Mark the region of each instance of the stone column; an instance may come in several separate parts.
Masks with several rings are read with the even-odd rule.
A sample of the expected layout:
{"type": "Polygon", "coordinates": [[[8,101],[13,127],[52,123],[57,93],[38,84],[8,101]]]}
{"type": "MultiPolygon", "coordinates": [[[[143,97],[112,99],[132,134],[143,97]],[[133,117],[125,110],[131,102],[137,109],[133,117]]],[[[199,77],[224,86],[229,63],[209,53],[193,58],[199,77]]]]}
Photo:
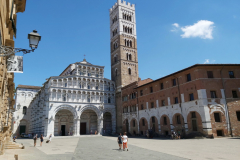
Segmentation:
{"type": "Polygon", "coordinates": [[[98,135],[102,135],[103,133],[103,118],[101,115],[99,119],[98,117],[98,135]]]}
{"type": "Polygon", "coordinates": [[[77,64],[76,67],[76,75],[79,75],[79,69],[77,64]]]}
{"type": "Polygon", "coordinates": [[[74,125],[74,136],[80,136],[80,120],[78,117],[76,120],[75,118],[74,125]]]}
{"type": "Polygon", "coordinates": [[[54,136],[54,123],[55,119],[51,117],[50,119],[46,119],[45,122],[46,123],[47,122],[46,126],[45,130],[46,129],[44,133],[44,136],[49,137],[51,133],[53,138],[54,136]]]}

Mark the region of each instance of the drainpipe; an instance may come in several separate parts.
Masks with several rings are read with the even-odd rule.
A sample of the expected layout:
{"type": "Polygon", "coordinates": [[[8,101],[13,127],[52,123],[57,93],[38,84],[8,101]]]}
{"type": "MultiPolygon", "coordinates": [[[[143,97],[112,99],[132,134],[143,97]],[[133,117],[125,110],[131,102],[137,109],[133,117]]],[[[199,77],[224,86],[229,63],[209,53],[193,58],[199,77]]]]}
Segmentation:
{"type": "Polygon", "coordinates": [[[227,110],[226,115],[227,117],[226,118],[228,119],[228,123],[227,126],[230,130],[230,134],[232,138],[233,137],[232,132],[231,122],[230,119],[229,115],[229,111],[226,98],[225,88],[222,76],[222,69],[224,68],[224,64],[220,71],[221,79],[224,92],[225,100],[225,106],[227,110]]]}

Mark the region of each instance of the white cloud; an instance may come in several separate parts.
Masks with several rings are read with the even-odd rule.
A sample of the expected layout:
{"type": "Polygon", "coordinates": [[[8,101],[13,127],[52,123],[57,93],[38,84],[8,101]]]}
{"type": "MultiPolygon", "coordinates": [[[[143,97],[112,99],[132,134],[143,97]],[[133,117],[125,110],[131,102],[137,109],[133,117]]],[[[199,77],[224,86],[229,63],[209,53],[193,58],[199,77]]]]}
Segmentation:
{"type": "Polygon", "coordinates": [[[208,63],[212,64],[217,60],[211,60],[210,62],[210,59],[205,59],[204,64],[210,64],[208,63]]]}
{"type": "Polygon", "coordinates": [[[177,23],[176,23],[172,24],[172,25],[178,28],[179,26],[179,24],[177,23]]]}
{"type": "Polygon", "coordinates": [[[209,64],[209,59],[205,59],[204,65],[205,64],[209,64]]]}
{"type": "Polygon", "coordinates": [[[192,25],[183,27],[180,29],[185,33],[181,35],[182,38],[199,37],[203,39],[213,39],[212,34],[212,32],[214,27],[213,24],[215,23],[207,20],[201,20],[196,23],[192,25]]]}
{"type": "Polygon", "coordinates": [[[174,23],[173,25],[172,23],[173,29],[172,28],[171,32],[177,32],[179,27],[179,24],[178,23],[174,23]]]}

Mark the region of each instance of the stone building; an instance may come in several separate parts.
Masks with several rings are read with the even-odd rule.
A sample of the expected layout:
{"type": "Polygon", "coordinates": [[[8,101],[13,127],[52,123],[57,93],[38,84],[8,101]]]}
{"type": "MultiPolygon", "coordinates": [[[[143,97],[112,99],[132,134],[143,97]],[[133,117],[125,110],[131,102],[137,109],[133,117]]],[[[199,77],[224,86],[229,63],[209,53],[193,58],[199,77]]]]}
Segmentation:
{"type": "MultiPolygon", "coordinates": [[[[0,154],[3,154],[4,152],[5,145],[9,142],[12,131],[12,114],[14,102],[14,88],[15,88],[13,80],[14,80],[14,74],[12,73],[8,73],[7,70],[7,65],[6,65],[8,57],[4,57],[0,56],[0,123],[0,154]]],[[[14,0],[16,1],[10,0],[0,0],[0,45],[14,47],[14,42],[13,37],[15,36],[16,38],[16,31],[17,13],[20,12],[24,12],[25,10],[26,0],[14,0]]]]}
{"type": "Polygon", "coordinates": [[[14,120],[13,129],[13,134],[19,137],[22,133],[28,133],[29,123],[29,118],[31,117],[31,113],[29,112],[28,108],[31,102],[35,96],[41,88],[42,87],[36,86],[30,86],[22,85],[18,85],[16,89],[15,108],[14,117],[13,122],[14,120]]]}
{"type": "Polygon", "coordinates": [[[121,88],[129,84],[138,80],[138,65],[137,46],[136,23],[135,9],[135,5],[128,3],[125,1],[118,0],[115,4],[110,10],[110,25],[111,47],[111,79],[115,82],[116,86],[116,100],[117,122],[117,131],[120,132],[122,131],[122,109],[121,92],[121,88]]]}
{"type": "Polygon", "coordinates": [[[132,83],[127,86],[122,88],[122,103],[123,107],[122,114],[122,119],[123,131],[126,131],[134,135],[138,134],[145,135],[148,129],[152,129],[157,135],[170,135],[173,130],[185,135],[195,134],[199,133],[203,135],[226,136],[232,135],[235,136],[240,136],[240,107],[239,103],[240,97],[240,64],[197,64],[148,83],[141,84],[140,80],[132,83]]]}
{"type": "MultiPolygon", "coordinates": [[[[115,90],[115,83],[108,79],[104,78],[104,67],[91,64],[84,59],[83,61],[71,64],[58,76],[50,77],[43,85],[40,90],[32,100],[30,104],[27,108],[29,115],[27,120],[28,122],[27,133],[34,133],[43,134],[48,137],[51,133],[55,136],[73,135],[76,136],[84,134],[93,134],[96,132],[99,134],[116,132],[115,90]]],[[[26,98],[25,97],[17,94],[17,103],[24,98],[26,98]]]]}

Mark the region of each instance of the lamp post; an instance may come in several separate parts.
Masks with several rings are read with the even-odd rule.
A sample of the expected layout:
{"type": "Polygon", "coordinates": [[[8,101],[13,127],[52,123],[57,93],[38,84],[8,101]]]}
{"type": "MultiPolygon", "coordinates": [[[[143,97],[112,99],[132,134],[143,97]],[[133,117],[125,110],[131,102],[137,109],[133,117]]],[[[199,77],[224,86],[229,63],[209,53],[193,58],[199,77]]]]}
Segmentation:
{"type": "Polygon", "coordinates": [[[37,49],[39,41],[41,40],[41,36],[38,34],[36,30],[32,30],[34,31],[28,34],[29,43],[29,47],[31,48],[31,50],[19,48],[17,48],[6,46],[0,45],[0,57],[4,57],[12,55],[19,52],[23,52],[23,54],[28,54],[26,53],[34,52],[35,49],[37,49]]]}

